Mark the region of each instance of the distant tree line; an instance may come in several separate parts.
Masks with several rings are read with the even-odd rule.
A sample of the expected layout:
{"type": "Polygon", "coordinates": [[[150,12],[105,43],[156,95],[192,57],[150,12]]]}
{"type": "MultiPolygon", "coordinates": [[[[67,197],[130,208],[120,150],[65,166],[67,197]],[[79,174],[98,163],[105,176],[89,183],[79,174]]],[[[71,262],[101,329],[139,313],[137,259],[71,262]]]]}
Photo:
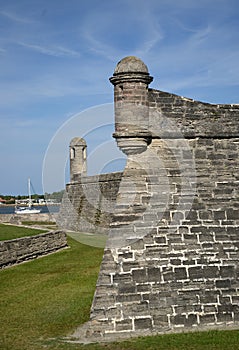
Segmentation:
{"type": "Polygon", "coordinates": [[[47,193],[47,191],[44,196],[42,197],[46,199],[51,199],[58,203],[60,203],[62,200],[64,192],[64,190],[62,190],[60,191],[51,193],[47,193]]]}
{"type": "MultiPolygon", "coordinates": [[[[51,193],[39,194],[32,194],[31,197],[33,200],[46,199],[51,199],[58,203],[61,202],[64,193],[64,189],[60,191],[51,193]]],[[[14,204],[16,199],[17,200],[25,199],[29,196],[25,195],[15,195],[17,196],[11,195],[1,195],[0,193],[0,199],[6,202],[6,204],[14,204]]]]}

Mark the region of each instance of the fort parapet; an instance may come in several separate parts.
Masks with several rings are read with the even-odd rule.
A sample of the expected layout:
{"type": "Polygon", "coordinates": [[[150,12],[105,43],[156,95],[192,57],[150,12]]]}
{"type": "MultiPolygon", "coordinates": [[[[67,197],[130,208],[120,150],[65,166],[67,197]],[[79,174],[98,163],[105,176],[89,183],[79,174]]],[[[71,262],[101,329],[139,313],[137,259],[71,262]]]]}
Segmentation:
{"type": "Polygon", "coordinates": [[[66,190],[62,202],[59,215],[57,217],[57,222],[60,227],[67,230],[103,234],[108,234],[110,224],[113,218],[113,211],[122,175],[122,173],[113,173],[90,176],[84,176],[82,173],[74,174],[74,181],[73,181],[66,185],[66,190]]]}

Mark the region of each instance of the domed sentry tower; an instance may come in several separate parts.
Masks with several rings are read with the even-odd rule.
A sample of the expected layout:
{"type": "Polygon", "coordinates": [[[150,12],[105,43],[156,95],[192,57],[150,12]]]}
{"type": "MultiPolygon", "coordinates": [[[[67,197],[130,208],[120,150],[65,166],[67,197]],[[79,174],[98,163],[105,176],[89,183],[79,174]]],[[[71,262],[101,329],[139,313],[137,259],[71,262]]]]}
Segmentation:
{"type": "Polygon", "coordinates": [[[76,181],[80,177],[78,176],[86,175],[87,171],[87,146],[85,140],[82,138],[76,137],[71,140],[69,148],[70,148],[70,181],[72,182],[76,181]]]}
{"type": "Polygon", "coordinates": [[[116,139],[118,145],[125,154],[134,154],[144,152],[151,140],[151,135],[148,129],[149,121],[148,88],[149,83],[154,79],[149,74],[147,66],[138,58],[133,56],[129,56],[122,59],[117,65],[113,75],[110,79],[110,81],[114,86],[115,118],[115,132],[113,135],[116,139]]]}

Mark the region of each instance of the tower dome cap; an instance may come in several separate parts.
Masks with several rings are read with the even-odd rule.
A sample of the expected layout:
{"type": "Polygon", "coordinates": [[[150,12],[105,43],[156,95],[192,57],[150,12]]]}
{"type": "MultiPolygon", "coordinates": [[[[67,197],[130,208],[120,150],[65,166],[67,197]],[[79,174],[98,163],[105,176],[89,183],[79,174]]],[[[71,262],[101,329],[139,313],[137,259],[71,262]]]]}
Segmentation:
{"type": "Polygon", "coordinates": [[[139,73],[144,73],[149,74],[147,66],[146,66],[142,60],[134,56],[128,56],[119,61],[114,71],[114,74],[131,73],[131,72],[134,73],[138,72],[139,73]]]}

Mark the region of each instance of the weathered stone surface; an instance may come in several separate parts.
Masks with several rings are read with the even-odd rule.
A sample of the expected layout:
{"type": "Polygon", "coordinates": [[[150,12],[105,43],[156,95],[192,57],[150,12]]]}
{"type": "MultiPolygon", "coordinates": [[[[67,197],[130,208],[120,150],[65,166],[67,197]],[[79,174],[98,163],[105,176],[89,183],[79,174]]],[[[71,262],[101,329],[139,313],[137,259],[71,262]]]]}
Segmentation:
{"type": "Polygon", "coordinates": [[[117,68],[111,81],[114,85],[115,93],[115,102],[116,138],[120,147],[128,156],[127,164],[120,180],[115,200],[115,208],[92,308],[91,317],[102,325],[100,332],[103,339],[110,335],[126,334],[137,335],[141,332],[164,332],[190,329],[227,326],[239,327],[239,279],[238,193],[239,105],[214,105],[147,88],[150,81],[147,67],[141,62],[128,58],[117,68]],[[103,306],[103,316],[97,315],[98,305],[102,306],[104,298],[100,293],[101,280],[109,281],[111,294],[115,296],[113,304],[103,306]],[[114,310],[112,317],[105,316],[110,309],[114,310]],[[111,251],[111,266],[107,261],[111,251]],[[146,144],[143,150],[139,140],[146,144]]]}
{"type": "Polygon", "coordinates": [[[7,223],[16,224],[20,224],[25,221],[48,222],[50,222],[55,223],[56,221],[57,213],[49,213],[31,214],[27,214],[21,215],[17,214],[13,213],[15,214],[0,214],[0,222],[7,223]]]}
{"type": "Polygon", "coordinates": [[[67,247],[67,243],[66,234],[62,231],[53,231],[45,233],[34,236],[24,237],[6,241],[0,241],[0,268],[2,268],[16,264],[36,258],[56,251],[63,248],[67,247]]]}
{"type": "Polygon", "coordinates": [[[74,175],[74,182],[68,184],[63,198],[59,214],[57,217],[57,224],[63,229],[75,231],[98,233],[108,233],[110,223],[113,218],[113,210],[122,175],[122,173],[113,173],[111,174],[102,174],[98,176],[81,176],[81,174],[74,175]]]}

